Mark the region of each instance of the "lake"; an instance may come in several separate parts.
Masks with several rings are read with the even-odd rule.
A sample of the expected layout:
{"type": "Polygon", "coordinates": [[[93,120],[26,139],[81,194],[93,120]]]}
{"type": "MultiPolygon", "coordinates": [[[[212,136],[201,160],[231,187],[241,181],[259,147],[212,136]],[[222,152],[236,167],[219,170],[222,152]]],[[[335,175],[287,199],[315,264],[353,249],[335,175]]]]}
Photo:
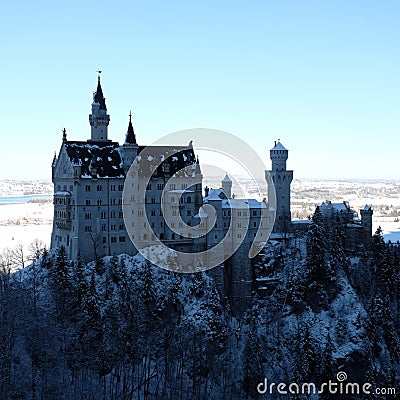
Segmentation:
{"type": "Polygon", "coordinates": [[[25,204],[30,202],[44,200],[48,200],[52,198],[52,195],[48,195],[44,194],[42,195],[36,195],[14,196],[0,196],[0,205],[22,204],[25,204]]]}

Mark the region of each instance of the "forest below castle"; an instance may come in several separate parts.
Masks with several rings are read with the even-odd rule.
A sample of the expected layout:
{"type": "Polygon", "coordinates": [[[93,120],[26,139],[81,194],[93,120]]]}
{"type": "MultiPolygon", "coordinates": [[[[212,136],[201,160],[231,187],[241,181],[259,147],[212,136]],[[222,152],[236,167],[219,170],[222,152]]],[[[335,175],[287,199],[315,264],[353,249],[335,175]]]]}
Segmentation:
{"type": "MultiPolygon", "coordinates": [[[[257,385],[266,378],[271,382],[314,382],[318,385],[330,379],[334,380],[338,371],[345,371],[350,382],[370,382],[373,387],[400,388],[400,295],[398,290],[400,275],[400,248],[384,242],[380,229],[373,235],[371,248],[356,256],[347,256],[343,247],[343,231],[339,221],[328,230],[317,211],[307,234],[283,243],[269,243],[254,262],[255,281],[275,282],[271,290],[261,295],[255,285],[252,304],[242,316],[233,315],[226,298],[221,298],[211,278],[205,273],[177,274],[153,266],[140,255],[132,257],[125,255],[101,258],[89,264],[68,261],[64,250],[49,252],[38,245],[33,251],[31,265],[13,273],[7,259],[2,259],[0,267],[0,399],[54,400],[207,399],[258,399],[257,385]]],[[[325,393],[316,398],[325,399],[338,398],[325,393]]],[[[373,396],[378,399],[395,399],[396,396],[373,396]]],[[[307,399],[312,397],[298,394],[291,398],[307,399]]],[[[283,398],[275,392],[267,398],[283,398]]],[[[353,395],[351,399],[371,398],[353,395]]]]}

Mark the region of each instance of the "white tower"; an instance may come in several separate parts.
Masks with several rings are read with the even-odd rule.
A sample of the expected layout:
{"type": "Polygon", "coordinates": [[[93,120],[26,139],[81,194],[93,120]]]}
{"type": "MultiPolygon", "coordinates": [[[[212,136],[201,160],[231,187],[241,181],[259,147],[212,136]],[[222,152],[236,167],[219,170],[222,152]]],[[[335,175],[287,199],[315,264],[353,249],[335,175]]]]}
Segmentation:
{"type": "Polygon", "coordinates": [[[272,168],[269,172],[275,185],[276,199],[276,217],[273,231],[279,233],[285,233],[289,231],[291,222],[290,195],[290,186],[293,179],[293,171],[288,171],[286,168],[286,162],[288,158],[288,150],[278,141],[270,151],[270,156],[272,163],[272,168]]]}
{"type": "Polygon", "coordinates": [[[108,127],[110,120],[110,116],[107,114],[107,110],[100,81],[100,76],[99,74],[97,89],[93,96],[92,112],[89,116],[89,120],[91,127],[91,137],[90,141],[95,142],[108,142],[108,127]]]}
{"type": "Polygon", "coordinates": [[[232,188],[232,182],[227,173],[226,175],[222,181],[222,190],[228,199],[230,199],[232,196],[232,192],[231,194],[232,188]]]}

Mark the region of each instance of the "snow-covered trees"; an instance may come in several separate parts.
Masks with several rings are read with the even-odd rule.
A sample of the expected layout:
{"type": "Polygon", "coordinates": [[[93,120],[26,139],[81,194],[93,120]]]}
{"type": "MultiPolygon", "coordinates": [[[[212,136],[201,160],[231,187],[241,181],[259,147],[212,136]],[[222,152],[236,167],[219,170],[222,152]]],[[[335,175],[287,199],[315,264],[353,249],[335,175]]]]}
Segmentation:
{"type": "MultiPolygon", "coordinates": [[[[81,398],[113,400],[128,399],[186,399],[258,399],[257,386],[266,377],[270,382],[309,381],[318,384],[330,379],[334,380],[339,367],[349,373],[359,373],[364,380],[397,387],[396,374],[399,369],[399,294],[393,284],[398,278],[400,251],[396,246],[385,244],[378,233],[370,250],[363,258],[353,257],[349,259],[343,251],[341,225],[327,232],[319,213],[306,236],[269,249],[262,269],[273,273],[274,285],[267,295],[253,298],[252,307],[239,319],[231,313],[217,291],[213,280],[204,273],[178,274],[158,269],[140,257],[118,256],[106,257],[99,263],[68,262],[65,249],[45,254],[32,265],[14,275],[8,270],[6,257],[0,274],[0,399],[62,398],[66,400],[81,398]],[[307,246],[308,257],[300,256],[307,246]],[[302,246],[299,252],[294,246],[302,246]]],[[[325,393],[320,399],[330,399],[325,393]]]]}

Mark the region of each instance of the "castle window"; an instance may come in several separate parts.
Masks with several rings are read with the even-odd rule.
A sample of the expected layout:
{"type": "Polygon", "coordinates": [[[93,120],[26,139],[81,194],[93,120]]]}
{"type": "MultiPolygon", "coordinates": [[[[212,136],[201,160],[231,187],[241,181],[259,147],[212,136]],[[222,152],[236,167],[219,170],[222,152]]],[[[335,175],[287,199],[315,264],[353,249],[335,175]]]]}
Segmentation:
{"type": "Polygon", "coordinates": [[[111,198],[111,205],[115,205],[115,198],[111,198]]]}
{"type": "Polygon", "coordinates": [[[104,223],[102,226],[102,230],[101,228],[102,231],[106,231],[107,229],[106,225],[104,223]]]}
{"type": "Polygon", "coordinates": [[[85,226],[85,232],[92,232],[92,226],[88,225],[90,226],[85,226]]]}
{"type": "Polygon", "coordinates": [[[119,238],[119,242],[126,242],[126,237],[124,236],[120,236],[119,238]]]}
{"type": "Polygon", "coordinates": [[[86,206],[90,206],[90,200],[88,199],[86,199],[86,206]]]}
{"type": "Polygon", "coordinates": [[[187,203],[191,203],[192,200],[190,195],[189,197],[188,195],[187,199],[187,203]]]}
{"type": "Polygon", "coordinates": [[[237,227],[240,228],[242,227],[242,225],[239,221],[239,223],[237,223],[237,227]]]}
{"type": "Polygon", "coordinates": [[[106,219],[107,215],[105,211],[102,211],[101,214],[101,219],[106,219]]]}
{"type": "Polygon", "coordinates": [[[216,239],[218,239],[218,237],[216,233],[214,237],[216,239]]]}
{"type": "Polygon", "coordinates": [[[115,191],[116,186],[114,185],[116,184],[114,184],[110,186],[110,190],[113,191],[115,191]]]}
{"type": "Polygon", "coordinates": [[[124,185],[123,184],[119,184],[118,186],[118,190],[120,191],[124,191],[123,190],[124,185]]]}
{"type": "Polygon", "coordinates": [[[102,185],[97,185],[97,191],[102,191],[102,185]]]}
{"type": "Polygon", "coordinates": [[[104,245],[107,241],[106,237],[102,237],[102,242],[104,245]]]}
{"type": "Polygon", "coordinates": [[[237,214],[237,216],[241,216],[242,215],[241,211],[238,211],[237,214]]]}
{"type": "Polygon", "coordinates": [[[160,240],[164,240],[164,233],[160,233],[160,240]]]}
{"type": "Polygon", "coordinates": [[[164,227],[164,222],[162,221],[161,220],[160,225],[161,228],[164,227]]]}
{"type": "Polygon", "coordinates": [[[116,237],[111,237],[111,243],[116,243],[117,241],[116,237]]]}
{"type": "Polygon", "coordinates": [[[143,217],[144,213],[143,210],[138,210],[138,215],[139,217],[143,217]]]}
{"type": "Polygon", "coordinates": [[[163,190],[164,188],[164,184],[158,184],[157,187],[158,190],[163,190]]]}
{"type": "Polygon", "coordinates": [[[92,191],[91,190],[91,186],[90,185],[86,185],[85,187],[85,191],[88,192],[92,191]]]}
{"type": "Polygon", "coordinates": [[[151,199],[151,203],[154,204],[156,203],[156,201],[155,197],[152,197],[151,199]]]}
{"type": "Polygon", "coordinates": [[[124,230],[125,228],[124,224],[120,224],[119,226],[119,230],[124,230]]]}
{"type": "Polygon", "coordinates": [[[149,183],[148,182],[146,189],[147,190],[151,190],[152,188],[151,184],[149,183]]]}
{"type": "Polygon", "coordinates": [[[90,212],[86,213],[85,214],[85,218],[86,220],[91,219],[92,219],[92,216],[90,212]]]}
{"type": "Polygon", "coordinates": [[[123,211],[120,211],[119,214],[119,218],[123,218],[123,211]]]}
{"type": "Polygon", "coordinates": [[[115,211],[111,211],[110,213],[110,217],[112,218],[116,218],[116,212],[115,211]]]}
{"type": "Polygon", "coordinates": [[[118,205],[122,205],[122,198],[119,198],[118,201],[118,205]]]}
{"type": "Polygon", "coordinates": [[[151,216],[156,216],[156,211],[157,210],[153,209],[151,211],[151,216]]]}
{"type": "Polygon", "coordinates": [[[183,183],[182,186],[182,190],[186,190],[188,186],[186,183],[183,183]]]}
{"type": "Polygon", "coordinates": [[[239,233],[237,235],[238,240],[239,239],[243,236],[239,233]]]}
{"type": "Polygon", "coordinates": [[[100,206],[102,205],[102,199],[98,199],[97,201],[97,205],[100,206]]]}
{"type": "Polygon", "coordinates": [[[253,224],[254,227],[258,226],[257,225],[256,221],[254,221],[253,224]]]}
{"type": "Polygon", "coordinates": [[[116,229],[116,225],[111,225],[110,227],[111,231],[115,231],[116,229]]]}

